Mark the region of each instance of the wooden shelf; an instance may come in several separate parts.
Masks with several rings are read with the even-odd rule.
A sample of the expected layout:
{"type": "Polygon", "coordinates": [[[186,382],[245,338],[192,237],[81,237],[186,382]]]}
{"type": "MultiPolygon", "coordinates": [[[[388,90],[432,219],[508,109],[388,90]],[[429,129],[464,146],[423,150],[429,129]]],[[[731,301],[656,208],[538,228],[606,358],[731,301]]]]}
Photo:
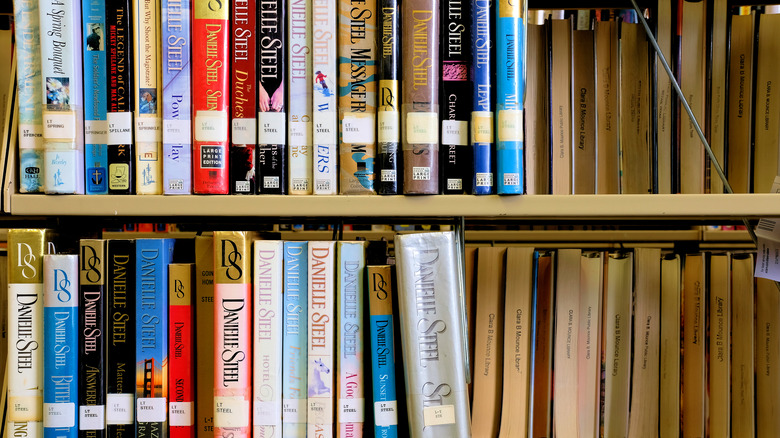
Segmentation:
{"type": "Polygon", "coordinates": [[[732,220],[740,218],[780,217],[780,194],[688,195],[594,195],[476,196],[467,195],[445,196],[305,196],[183,196],[33,195],[16,193],[11,195],[10,209],[11,215],[44,216],[164,217],[255,217],[355,218],[376,217],[414,218],[437,217],[463,217],[475,219],[566,220],[690,220],[703,221],[732,220]]]}

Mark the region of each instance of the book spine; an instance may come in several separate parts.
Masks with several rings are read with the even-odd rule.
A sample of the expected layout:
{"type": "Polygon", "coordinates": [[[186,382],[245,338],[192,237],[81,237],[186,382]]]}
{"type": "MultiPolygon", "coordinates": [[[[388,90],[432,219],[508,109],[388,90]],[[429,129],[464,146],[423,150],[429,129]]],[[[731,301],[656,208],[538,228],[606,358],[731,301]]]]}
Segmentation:
{"type": "Polygon", "coordinates": [[[80,243],[79,284],[79,340],[79,381],[84,382],[79,389],[79,436],[83,438],[99,438],[105,436],[105,383],[106,377],[105,358],[106,348],[105,329],[106,325],[105,274],[105,241],[97,239],[82,239],[80,243]]]}
{"type": "Polygon", "coordinates": [[[135,389],[136,313],[135,285],[136,273],[136,261],[135,240],[117,240],[107,241],[107,302],[106,329],[108,334],[106,356],[106,425],[108,437],[128,437],[134,434],[135,389]]]}
{"type": "Polygon", "coordinates": [[[84,122],[81,35],[81,10],[77,4],[61,2],[57,0],[44,0],[39,3],[40,24],[42,29],[51,29],[41,34],[41,50],[43,107],[44,179],[44,192],[54,194],[84,194],[84,122]]]}
{"type": "Polygon", "coordinates": [[[464,93],[463,90],[471,90],[473,86],[470,76],[471,60],[471,1],[455,0],[446,0],[442,2],[441,35],[447,35],[441,46],[442,69],[441,80],[441,92],[439,106],[441,110],[441,148],[440,152],[441,190],[442,194],[463,194],[472,192],[473,154],[469,142],[469,121],[472,105],[470,93],[464,93]]]}
{"type": "Polygon", "coordinates": [[[525,88],[525,52],[527,4],[525,1],[520,2],[501,0],[498,6],[496,29],[497,52],[498,56],[496,76],[497,80],[496,89],[497,98],[496,111],[496,126],[497,136],[496,151],[497,173],[497,194],[523,194],[524,170],[523,166],[524,144],[523,107],[525,88]]]}
{"type": "Polygon", "coordinates": [[[403,71],[402,128],[404,172],[403,187],[404,194],[437,194],[439,187],[438,179],[439,173],[438,151],[439,137],[438,97],[439,75],[439,12],[438,2],[434,0],[411,0],[402,3],[402,18],[407,23],[403,28],[403,46],[409,48],[410,62],[404,62],[402,66],[403,71]]]}
{"type": "Polygon", "coordinates": [[[6,415],[6,421],[16,434],[32,436],[43,436],[43,420],[42,405],[44,378],[43,350],[44,328],[43,271],[42,261],[45,244],[45,230],[13,229],[8,232],[8,334],[7,374],[14,377],[7,382],[7,397],[8,409],[6,415]]]}
{"type": "Polygon", "coordinates": [[[374,162],[376,155],[376,140],[375,129],[377,104],[376,83],[376,0],[339,0],[339,87],[340,91],[339,110],[340,133],[339,154],[340,194],[375,194],[374,181],[374,162]]]}
{"type": "Polygon", "coordinates": [[[457,250],[454,232],[396,235],[395,239],[401,332],[406,368],[406,389],[411,435],[416,437],[471,436],[466,379],[464,344],[461,317],[463,311],[460,294],[462,290],[461,278],[457,273],[460,268],[460,257],[457,250]]]}
{"type": "Polygon", "coordinates": [[[338,137],[337,124],[338,117],[337,106],[337,61],[336,31],[337,9],[336,0],[314,0],[312,6],[312,69],[314,77],[312,88],[313,111],[312,115],[313,127],[313,143],[316,155],[313,168],[313,193],[319,195],[330,195],[338,193],[337,152],[338,137]]]}
{"type": "Polygon", "coordinates": [[[195,404],[195,359],[193,294],[194,290],[194,265],[190,263],[176,263],[168,265],[169,275],[168,291],[169,301],[169,315],[170,321],[168,335],[169,355],[169,368],[168,391],[170,395],[170,402],[168,408],[170,438],[195,438],[194,410],[195,404]]]}
{"type": "Polygon", "coordinates": [[[89,96],[85,103],[84,112],[85,170],[86,194],[108,194],[107,173],[107,87],[105,79],[106,75],[106,9],[104,0],[90,0],[82,3],[83,29],[83,51],[84,88],[85,96],[89,96]]]}
{"type": "Polygon", "coordinates": [[[108,105],[107,114],[108,132],[107,145],[108,188],[109,194],[135,194],[135,145],[133,139],[133,108],[135,99],[133,95],[134,86],[133,61],[133,45],[130,0],[107,0],[106,19],[108,34],[107,68],[108,72],[108,105]]]}
{"type": "MultiPolygon", "coordinates": [[[[214,260],[213,235],[201,235],[195,237],[196,285],[196,301],[195,308],[197,325],[196,333],[200,335],[214,333],[214,260]]],[[[202,438],[213,438],[214,392],[214,342],[202,342],[197,345],[196,354],[198,364],[196,393],[197,397],[197,437],[202,438]]]]}
{"type": "Polygon", "coordinates": [[[335,343],[334,325],[335,319],[334,299],[335,295],[335,241],[317,241],[308,243],[308,279],[307,283],[308,293],[308,313],[309,327],[307,368],[308,366],[307,436],[333,437],[334,389],[334,373],[330,372],[335,369],[334,347],[335,343]]]}
{"type": "Polygon", "coordinates": [[[254,254],[253,277],[254,281],[253,316],[254,323],[253,344],[253,435],[259,437],[279,436],[282,429],[282,376],[283,285],[284,245],[283,241],[265,241],[259,240],[254,242],[254,254]]]}
{"type": "Polygon", "coordinates": [[[337,412],[338,424],[338,436],[359,438],[363,436],[363,426],[365,415],[364,383],[365,379],[364,362],[364,290],[365,242],[338,242],[338,277],[337,296],[338,308],[337,313],[338,329],[337,334],[338,404],[337,412]]]}
{"type": "Polygon", "coordinates": [[[40,38],[40,31],[39,2],[32,0],[19,0],[14,2],[14,23],[16,46],[17,68],[17,88],[19,107],[19,124],[18,128],[19,146],[19,174],[20,182],[19,193],[38,193],[43,191],[43,136],[42,113],[43,104],[40,98],[42,92],[40,38]]]}
{"type": "Polygon", "coordinates": [[[311,28],[311,13],[312,7],[311,0],[288,0],[288,61],[289,65],[288,74],[288,163],[289,168],[288,181],[288,193],[301,195],[312,194],[312,159],[311,155],[312,137],[312,116],[313,90],[311,84],[313,80],[311,68],[312,61],[311,56],[312,37],[311,28]]]}
{"type": "Polygon", "coordinates": [[[282,389],[283,409],[282,416],[283,426],[282,430],[284,438],[306,438],[307,411],[306,407],[307,397],[307,369],[308,307],[308,296],[306,285],[308,274],[308,266],[307,262],[308,242],[284,242],[284,309],[283,346],[282,389]],[[306,316],[302,313],[307,310],[306,316]]]}
{"type": "Polygon", "coordinates": [[[270,0],[262,3],[258,11],[258,39],[257,49],[259,84],[257,106],[257,117],[258,151],[256,165],[258,176],[258,194],[287,194],[287,153],[286,128],[287,120],[285,99],[286,95],[285,81],[286,71],[286,0],[270,0]]]}
{"type": "Polygon", "coordinates": [[[553,278],[555,259],[555,252],[534,252],[533,316],[532,329],[533,345],[532,349],[531,386],[529,420],[529,429],[533,438],[551,436],[552,372],[552,353],[554,297],[553,278]]]}
{"type": "Polygon", "coordinates": [[[374,427],[375,436],[380,437],[394,438],[398,436],[398,404],[396,392],[395,355],[394,321],[393,314],[393,297],[392,268],[388,265],[372,265],[367,267],[368,285],[368,297],[370,317],[370,331],[373,401],[374,427]]]}
{"type": "Polygon", "coordinates": [[[484,195],[494,193],[494,169],[495,165],[493,123],[494,118],[493,109],[495,104],[493,87],[495,62],[494,47],[492,43],[495,30],[492,17],[494,13],[489,0],[474,0],[472,4],[472,26],[474,30],[472,36],[473,60],[473,110],[471,116],[471,141],[474,157],[473,194],[484,195]]]}
{"type": "Polygon", "coordinates": [[[162,67],[163,111],[163,129],[162,133],[163,149],[163,194],[190,194],[192,190],[192,161],[191,120],[192,104],[190,51],[191,33],[191,25],[190,2],[178,0],[162,0],[162,55],[164,62],[162,67]]]}
{"type": "Polygon", "coordinates": [[[136,239],[136,329],[138,341],[136,345],[136,423],[135,436],[139,438],[153,437],[165,438],[167,434],[168,360],[168,276],[168,265],[172,261],[173,239],[136,239]]]}
{"type": "Polygon", "coordinates": [[[256,3],[248,0],[233,0],[232,5],[232,13],[231,17],[232,27],[231,37],[232,53],[231,78],[232,82],[231,99],[231,125],[230,168],[230,186],[231,194],[254,194],[256,190],[256,159],[255,150],[257,139],[257,122],[255,111],[257,106],[256,73],[256,3]]]}
{"type": "Polygon", "coordinates": [[[210,2],[206,0],[193,0],[192,52],[193,76],[193,84],[202,84],[206,88],[201,92],[193,93],[194,146],[193,151],[193,194],[229,194],[228,160],[228,120],[230,60],[228,50],[230,4],[228,0],[217,2],[210,2]]]}
{"type": "Polygon", "coordinates": [[[215,271],[214,294],[214,373],[215,377],[214,402],[214,436],[245,438],[251,436],[250,410],[252,393],[251,333],[252,329],[251,249],[248,244],[246,232],[220,232],[214,232],[214,257],[215,271]]]}
{"type": "Polygon", "coordinates": [[[160,0],[135,0],[133,4],[133,27],[134,35],[137,40],[134,45],[134,75],[136,96],[134,110],[135,116],[136,194],[162,194],[162,124],[159,98],[162,97],[161,26],[161,17],[160,0]]]}
{"type": "Polygon", "coordinates": [[[381,26],[381,33],[378,38],[379,52],[377,56],[378,93],[377,112],[377,141],[378,147],[375,167],[376,171],[375,177],[377,193],[388,195],[399,194],[399,181],[398,176],[400,161],[399,147],[401,140],[399,102],[400,52],[400,8],[398,0],[379,0],[377,23],[381,26]]]}
{"type": "Polygon", "coordinates": [[[76,346],[78,341],[78,298],[77,294],[78,284],[78,255],[44,255],[43,260],[44,290],[43,294],[44,308],[44,337],[49,340],[44,343],[44,385],[43,410],[44,436],[52,436],[74,438],[78,437],[78,427],[76,407],[78,400],[78,355],[76,346]]]}

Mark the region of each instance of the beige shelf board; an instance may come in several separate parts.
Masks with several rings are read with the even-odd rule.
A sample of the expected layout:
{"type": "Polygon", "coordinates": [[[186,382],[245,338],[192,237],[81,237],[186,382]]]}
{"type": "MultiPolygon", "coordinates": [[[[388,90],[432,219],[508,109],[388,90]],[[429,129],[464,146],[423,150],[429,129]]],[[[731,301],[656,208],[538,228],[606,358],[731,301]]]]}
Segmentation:
{"type": "Polygon", "coordinates": [[[463,216],[471,218],[513,219],[583,220],[602,219],[612,220],[667,219],[733,219],[745,216],[750,218],[767,217],[780,217],[780,194],[686,195],[595,195],[473,196],[469,195],[435,196],[241,196],[222,195],[210,196],[114,195],[32,195],[14,193],[11,200],[11,213],[15,215],[37,215],[175,217],[191,216],[250,217],[410,217],[463,216]]]}

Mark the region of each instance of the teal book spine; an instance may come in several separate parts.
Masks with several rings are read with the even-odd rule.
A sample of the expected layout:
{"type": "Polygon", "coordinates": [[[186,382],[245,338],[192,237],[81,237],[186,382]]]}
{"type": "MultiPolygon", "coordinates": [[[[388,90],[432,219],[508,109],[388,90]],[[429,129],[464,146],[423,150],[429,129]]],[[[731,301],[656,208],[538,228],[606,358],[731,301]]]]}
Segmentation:
{"type": "Polygon", "coordinates": [[[107,103],[106,24],[106,9],[104,0],[83,0],[82,6],[83,26],[83,57],[85,106],[84,110],[85,172],[85,188],[86,194],[108,194],[107,167],[107,144],[108,140],[107,103]]]}
{"type": "Polygon", "coordinates": [[[284,242],[284,323],[283,327],[282,392],[283,405],[282,420],[283,438],[305,438],[307,429],[307,387],[308,327],[307,320],[308,314],[307,265],[308,242],[284,242]]]}
{"type": "Polygon", "coordinates": [[[367,296],[370,314],[369,321],[373,394],[374,424],[375,437],[394,438],[398,437],[398,406],[396,390],[395,343],[395,327],[393,315],[393,298],[392,267],[388,265],[369,265],[367,269],[367,296]]]}

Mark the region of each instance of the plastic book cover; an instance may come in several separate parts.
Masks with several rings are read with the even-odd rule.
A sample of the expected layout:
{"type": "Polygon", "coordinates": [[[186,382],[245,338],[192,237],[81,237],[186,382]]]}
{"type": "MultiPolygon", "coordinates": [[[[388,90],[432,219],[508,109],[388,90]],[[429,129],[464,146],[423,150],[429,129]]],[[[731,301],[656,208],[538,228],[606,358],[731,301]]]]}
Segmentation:
{"type": "Polygon", "coordinates": [[[308,253],[307,257],[308,269],[307,287],[308,291],[308,355],[307,364],[308,372],[307,385],[308,391],[307,436],[319,436],[325,438],[334,437],[333,423],[334,411],[336,362],[334,357],[335,349],[335,270],[336,256],[335,241],[313,241],[308,243],[308,253]]]}
{"type": "Polygon", "coordinates": [[[472,44],[473,50],[472,77],[474,85],[473,108],[471,119],[471,139],[474,156],[473,194],[482,195],[495,193],[494,187],[495,163],[494,141],[495,73],[495,46],[490,41],[494,41],[495,29],[494,12],[489,1],[481,0],[474,0],[472,4],[472,44]]]}
{"type": "Polygon", "coordinates": [[[231,40],[231,54],[232,58],[231,69],[231,137],[229,166],[230,194],[254,194],[256,190],[256,160],[257,126],[256,112],[257,102],[257,68],[256,64],[257,26],[256,4],[247,0],[234,0],[231,4],[232,8],[231,21],[232,25],[231,40]]]}
{"type": "Polygon", "coordinates": [[[400,36],[400,6],[398,0],[378,0],[377,17],[377,22],[381,24],[381,32],[378,28],[377,69],[377,146],[375,168],[375,187],[378,194],[399,194],[401,178],[399,174],[401,154],[400,147],[401,143],[399,95],[400,71],[400,36]]]}
{"type": "Polygon", "coordinates": [[[395,370],[396,356],[395,319],[393,315],[393,305],[394,285],[391,265],[369,265],[366,272],[368,288],[366,297],[369,303],[370,323],[369,330],[371,346],[371,359],[373,398],[374,428],[375,436],[392,438],[398,436],[398,401],[396,391],[396,385],[397,379],[395,370]]]}
{"type": "Polygon", "coordinates": [[[313,134],[312,130],[313,78],[311,51],[312,47],[312,33],[311,20],[312,4],[311,0],[289,0],[287,4],[288,10],[288,69],[288,125],[287,129],[288,143],[288,193],[305,195],[312,193],[313,159],[312,154],[313,134]]]}
{"type": "Polygon", "coordinates": [[[336,0],[314,1],[312,6],[313,26],[312,51],[313,91],[313,144],[314,148],[313,183],[313,193],[319,195],[328,195],[337,194],[339,189],[338,178],[338,158],[337,148],[338,140],[337,121],[338,117],[337,106],[337,91],[339,85],[337,81],[337,36],[336,32],[337,6],[336,0]]]}
{"type": "Polygon", "coordinates": [[[82,3],[83,29],[83,51],[84,91],[87,97],[84,112],[85,170],[86,194],[108,194],[107,165],[107,133],[108,129],[107,114],[108,101],[106,78],[107,74],[106,52],[107,46],[105,0],[90,0],[82,3]]]}
{"type": "Polygon", "coordinates": [[[105,388],[106,370],[105,366],[106,348],[105,328],[106,322],[106,277],[105,273],[106,261],[106,242],[101,239],[82,239],[80,243],[79,260],[79,280],[78,297],[80,310],[79,315],[79,380],[84,383],[79,387],[79,436],[90,438],[104,437],[106,432],[105,413],[105,388]]]}
{"type": "Polygon", "coordinates": [[[170,438],[194,438],[196,430],[195,421],[195,377],[196,373],[195,354],[196,345],[194,317],[194,263],[173,263],[168,266],[169,274],[168,292],[169,300],[169,325],[168,329],[169,367],[168,392],[170,396],[168,409],[169,423],[170,438]]]}
{"type": "Polygon", "coordinates": [[[135,153],[133,119],[134,97],[133,82],[133,45],[138,43],[133,41],[132,32],[130,0],[106,0],[107,52],[108,111],[107,115],[108,127],[108,159],[108,190],[110,194],[135,194],[135,153]]]}
{"type": "Polygon", "coordinates": [[[308,355],[308,292],[307,288],[308,272],[308,242],[284,242],[284,310],[282,387],[283,409],[282,415],[283,423],[282,431],[285,438],[305,438],[307,430],[307,389],[308,369],[306,364],[308,355]]]}

